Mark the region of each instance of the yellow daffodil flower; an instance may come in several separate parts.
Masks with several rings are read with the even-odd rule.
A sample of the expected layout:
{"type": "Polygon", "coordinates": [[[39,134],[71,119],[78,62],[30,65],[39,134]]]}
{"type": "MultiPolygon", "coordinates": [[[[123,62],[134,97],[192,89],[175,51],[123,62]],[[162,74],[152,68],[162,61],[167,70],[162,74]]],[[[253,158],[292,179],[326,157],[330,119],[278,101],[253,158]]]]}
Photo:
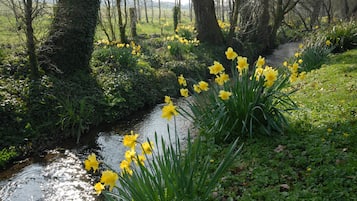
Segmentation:
{"type": "Polygon", "coordinates": [[[225,70],[222,64],[216,61],[214,61],[214,65],[213,65],[209,67],[208,67],[210,71],[210,74],[212,74],[216,75],[224,71],[225,70]]]}
{"type": "Polygon", "coordinates": [[[272,67],[266,67],[263,72],[263,74],[265,78],[265,82],[264,86],[269,87],[271,87],[277,79],[278,73],[278,71],[273,69],[272,67]]]}
{"type": "Polygon", "coordinates": [[[219,74],[217,77],[216,75],[215,81],[217,84],[221,86],[225,83],[229,81],[229,75],[225,73],[223,73],[219,74]]]}
{"type": "Polygon", "coordinates": [[[189,93],[188,89],[182,88],[181,87],[180,92],[181,96],[186,97],[190,96],[189,95],[189,93]]]}
{"type": "Polygon", "coordinates": [[[208,86],[209,86],[207,82],[203,81],[200,81],[198,84],[199,88],[203,91],[208,91],[209,90],[208,86]]]}
{"type": "Polygon", "coordinates": [[[100,181],[102,184],[103,182],[105,186],[110,186],[109,189],[109,191],[112,191],[119,177],[118,174],[110,170],[105,170],[107,171],[103,171],[102,174],[100,181]]]}
{"type": "Polygon", "coordinates": [[[182,74],[178,77],[178,81],[179,85],[186,87],[187,85],[187,84],[186,80],[182,74]]]}
{"type": "Polygon", "coordinates": [[[131,134],[128,134],[124,136],[123,142],[124,146],[131,148],[134,148],[136,144],[138,136],[139,136],[138,134],[134,134],[133,130],[132,132],[131,130],[131,134]]]}
{"type": "Polygon", "coordinates": [[[105,189],[104,185],[101,183],[99,182],[94,185],[95,192],[96,190],[97,195],[100,195],[103,189],[104,190],[105,189]]]}
{"type": "Polygon", "coordinates": [[[229,60],[233,60],[239,55],[235,52],[234,52],[233,48],[229,47],[228,47],[225,53],[226,54],[226,58],[229,60]]]}
{"type": "Polygon", "coordinates": [[[259,55],[259,59],[258,57],[256,64],[256,67],[259,68],[259,67],[262,68],[265,63],[265,58],[260,56],[259,55]]]}
{"type": "Polygon", "coordinates": [[[97,161],[96,157],[97,156],[93,153],[89,155],[87,160],[84,161],[85,167],[86,170],[89,171],[90,171],[92,168],[95,173],[97,171],[99,166],[99,162],[97,161]]]}
{"type": "Polygon", "coordinates": [[[221,90],[219,92],[219,97],[223,100],[228,100],[232,94],[232,93],[227,91],[221,90]]]}
{"type": "Polygon", "coordinates": [[[247,70],[249,65],[247,61],[247,57],[244,57],[238,56],[237,67],[240,74],[241,76],[242,74],[245,70],[247,70]]]}
{"type": "Polygon", "coordinates": [[[167,119],[170,120],[171,120],[172,117],[177,115],[179,113],[176,110],[176,106],[174,106],[172,102],[168,104],[163,107],[162,112],[162,117],[167,119]]]}
{"type": "Polygon", "coordinates": [[[153,144],[150,142],[146,142],[142,143],[142,150],[143,154],[151,154],[153,150],[153,144]]]}
{"type": "Polygon", "coordinates": [[[131,150],[127,150],[125,153],[125,159],[129,162],[131,162],[134,158],[135,160],[136,154],[136,153],[134,149],[129,149],[131,150]]]}

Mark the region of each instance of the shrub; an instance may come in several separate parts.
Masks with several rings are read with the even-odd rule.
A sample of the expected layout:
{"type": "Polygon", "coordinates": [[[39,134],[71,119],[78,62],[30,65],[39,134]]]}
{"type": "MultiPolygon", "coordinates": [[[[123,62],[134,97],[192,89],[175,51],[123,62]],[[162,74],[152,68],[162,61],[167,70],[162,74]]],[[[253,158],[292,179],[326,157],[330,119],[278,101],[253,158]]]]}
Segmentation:
{"type": "Polygon", "coordinates": [[[12,159],[17,156],[18,156],[18,154],[15,148],[16,147],[10,147],[8,148],[4,148],[0,150],[0,168],[2,168],[12,159]]]}
{"type": "Polygon", "coordinates": [[[186,80],[182,74],[179,78],[179,84],[183,87],[180,91],[182,96],[187,97],[190,89],[192,96],[192,100],[187,101],[190,109],[181,108],[180,112],[187,117],[193,119],[195,123],[214,139],[216,143],[230,142],[240,136],[248,135],[252,137],[254,133],[263,133],[270,134],[275,131],[282,133],[288,123],[284,116],[285,111],[297,108],[289,96],[293,92],[287,92],[284,87],[286,86],[289,80],[289,76],[279,74],[277,70],[267,66],[263,68],[265,62],[264,58],[259,58],[256,63],[257,68],[253,68],[254,74],[249,73],[248,67],[247,58],[243,57],[238,57],[231,47],[226,52],[227,58],[232,60],[232,79],[225,72],[223,65],[216,61],[210,68],[210,73],[215,75],[215,82],[210,84],[204,81],[193,83],[193,87],[189,87],[186,80]]]}

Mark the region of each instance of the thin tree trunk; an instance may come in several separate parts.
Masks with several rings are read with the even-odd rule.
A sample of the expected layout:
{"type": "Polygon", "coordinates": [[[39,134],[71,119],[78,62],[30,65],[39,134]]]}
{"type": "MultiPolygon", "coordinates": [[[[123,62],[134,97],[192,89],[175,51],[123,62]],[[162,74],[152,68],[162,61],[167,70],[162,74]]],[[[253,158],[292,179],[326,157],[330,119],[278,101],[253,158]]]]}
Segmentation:
{"type": "Polygon", "coordinates": [[[100,27],[106,36],[108,41],[112,41],[112,39],[109,34],[105,27],[105,25],[104,25],[102,17],[100,11],[99,13],[98,22],[100,26],[100,27]]]}
{"type": "Polygon", "coordinates": [[[236,26],[237,28],[238,18],[238,14],[240,2],[240,0],[235,0],[235,2],[233,4],[233,12],[231,17],[230,28],[227,38],[227,44],[230,46],[232,46],[233,42],[233,38],[235,31],[236,26]]]}
{"type": "Polygon", "coordinates": [[[34,33],[32,24],[33,20],[33,15],[32,17],[33,12],[32,5],[33,4],[32,0],[23,0],[23,4],[25,5],[25,19],[26,27],[27,51],[29,56],[29,60],[31,72],[31,78],[32,80],[36,80],[39,78],[38,65],[36,50],[34,39],[34,33]]]}
{"type": "Polygon", "coordinates": [[[135,14],[136,9],[134,8],[129,8],[130,17],[131,27],[131,35],[134,39],[137,35],[136,28],[136,21],[137,23],[136,16],[136,12],[135,14]]]}
{"type": "Polygon", "coordinates": [[[151,21],[153,24],[154,16],[154,11],[153,0],[151,0],[151,11],[152,9],[151,17],[151,21]]]}
{"type": "Polygon", "coordinates": [[[158,15],[159,21],[160,24],[161,20],[161,0],[158,0],[159,12],[159,17],[158,15]]]}
{"type": "Polygon", "coordinates": [[[224,23],[225,20],[225,13],[224,4],[224,0],[222,0],[221,3],[221,18],[224,23]]]}
{"type": "Polygon", "coordinates": [[[141,21],[141,11],[140,0],[137,0],[137,13],[138,21],[141,21]]]}
{"type": "Polygon", "coordinates": [[[194,21],[193,20],[193,10],[192,12],[193,9],[192,0],[189,0],[189,14],[190,22],[194,21]]]}
{"type": "Polygon", "coordinates": [[[144,0],[144,5],[145,13],[146,23],[149,23],[148,16],[147,8],[147,4],[146,0],[144,0]]]}
{"type": "Polygon", "coordinates": [[[117,5],[118,21],[120,36],[121,43],[127,43],[127,39],[125,31],[126,27],[127,20],[126,5],[126,0],[124,0],[124,16],[125,20],[123,23],[123,15],[121,7],[121,0],[117,0],[117,5]]]}
{"type": "Polygon", "coordinates": [[[112,11],[111,4],[110,0],[106,0],[105,4],[106,3],[107,18],[109,25],[110,32],[111,34],[111,39],[113,39],[109,41],[115,41],[116,39],[114,28],[112,21],[112,13],[111,15],[112,11]]]}

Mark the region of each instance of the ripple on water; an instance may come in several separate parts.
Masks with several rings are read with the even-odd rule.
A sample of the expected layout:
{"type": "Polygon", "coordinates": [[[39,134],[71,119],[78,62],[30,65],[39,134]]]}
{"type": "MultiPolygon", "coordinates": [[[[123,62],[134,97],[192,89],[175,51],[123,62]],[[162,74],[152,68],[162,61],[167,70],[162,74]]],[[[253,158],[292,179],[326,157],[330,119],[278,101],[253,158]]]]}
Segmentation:
{"type": "Polygon", "coordinates": [[[82,159],[80,159],[73,153],[69,151],[65,151],[65,153],[57,153],[58,155],[49,164],[32,164],[26,167],[10,180],[3,182],[5,184],[0,191],[0,196],[3,201],[27,201],[31,200],[36,201],[62,201],[66,200],[87,201],[92,201],[96,200],[96,196],[93,193],[93,188],[90,179],[82,165],[82,159]]]}

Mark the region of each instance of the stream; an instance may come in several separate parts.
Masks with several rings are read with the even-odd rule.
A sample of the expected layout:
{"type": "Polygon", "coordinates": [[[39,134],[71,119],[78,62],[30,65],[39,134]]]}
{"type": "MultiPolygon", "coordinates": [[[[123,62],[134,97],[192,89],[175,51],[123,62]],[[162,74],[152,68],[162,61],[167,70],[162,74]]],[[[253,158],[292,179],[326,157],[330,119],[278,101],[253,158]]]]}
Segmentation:
{"type": "MultiPolygon", "coordinates": [[[[38,161],[23,161],[24,167],[20,167],[15,173],[8,173],[7,178],[0,180],[0,201],[65,201],[94,201],[98,200],[93,188],[94,181],[84,169],[83,162],[92,151],[94,146],[98,158],[110,166],[115,170],[119,171],[119,162],[124,159],[124,153],[126,149],[122,144],[123,134],[127,134],[132,130],[140,135],[139,141],[146,141],[147,139],[154,141],[156,132],[159,138],[161,137],[167,142],[169,138],[168,129],[173,136],[175,128],[174,121],[168,121],[161,117],[161,109],[164,104],[160,104],[149,111],[133,122],[115,126],[108,131],[98,131],[91,139],[82,139],[81,145],[74,148],[60,148],[53,150],[49,150],[42,160],[38,161]]],[[[280,66],[285,58],[293,56],[298,47],[298,43],[292,42],[280,46],[270,55],[265,58],[268,65],[276,66],[280,66]]],[[[176,127],[180,140],[185,139],[187,132],[191,125],[189,121],[177,115],[176,122],[176,127]]],[[[184,101],[178,100],[177,104],[182,106],[184,101]]],[[[160,149],[160,147],[155,147],[155,149],[160,149]]]]}

